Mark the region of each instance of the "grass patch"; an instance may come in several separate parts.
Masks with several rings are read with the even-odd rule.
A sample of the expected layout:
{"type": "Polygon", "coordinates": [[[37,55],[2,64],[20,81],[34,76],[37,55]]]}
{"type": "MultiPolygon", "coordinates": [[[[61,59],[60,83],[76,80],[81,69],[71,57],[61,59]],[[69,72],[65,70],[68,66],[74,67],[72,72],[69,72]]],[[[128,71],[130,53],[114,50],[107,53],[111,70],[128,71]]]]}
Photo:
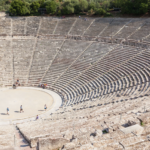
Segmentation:
{"type": "Polygon", "coordinates": [[[144,122],[142,120],[140,123],[141,126],[144,126],[144,122]]]}
{"type": "Polygon", "coordinates": [[[107,134],[108,133],[107,130],[103,130],[103,132],[102,130],[103,134],[107,134]]]}

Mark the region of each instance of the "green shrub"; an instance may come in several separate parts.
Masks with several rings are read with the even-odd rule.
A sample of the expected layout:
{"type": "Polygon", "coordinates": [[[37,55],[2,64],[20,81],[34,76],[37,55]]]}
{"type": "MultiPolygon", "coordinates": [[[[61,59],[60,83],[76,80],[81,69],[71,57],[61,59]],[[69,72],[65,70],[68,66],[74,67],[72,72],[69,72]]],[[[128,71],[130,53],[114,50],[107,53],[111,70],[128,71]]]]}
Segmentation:
{"type": "Polygon", "coordinates": [[[103,132],[102,130],[103,134],[109,133],[106,131],[108,130],[103,130],[103,132]]]}
{"type": "Polygon", "coordinates": [[[47,13],[51,14],[55,14],[57,10],[57,5],[56,1],[51,1],[46,4],[46,9],[47,13]]]}
{"type": "Polygon", "coordinates": [[[107,12],[104,16],[105,17],[112,17],[112,14],[111,14],[107,12]]]}
{"type": "Polygon", "coordinates": [[[96,3],[94,2],[90,2],[88,8],[90,10],[95,10],[96,8],[96,3]]]}
{"type": "Polygon", "coordinates": [[[140,123],[141,126],[144,126],[144,124],[142,120],[140,123]]]}
{"type": "Polygon", "coordinates": [[[105,15],[106,13],[106,11],[105,10],[101,8],[97,8],[95,11],[95,14],[98,15],[105,15]]]}
{"type": "Polygon", "coordinates": [[[80,0],[80,1],[79,5],[81,10],[82,10],[82,12],[86,11],[88,7],[88,3],[87,0],[80,0]]]}
{"type": "Polygon", "coordinates": [[[26,5],[26,3],[21,0],[16,0],[12,1],[12,2],[9,10],[10,14],[15,15],[23,15],[30,14],[30,10],[29,9],[26,5]]]}
{"type": "Polygon", "coordinates": [[[37,13],[40,6],[41,5],[37,2],[32,2],[32,4],[30,6],[31,12],[32,14],[37,13]]]}
{"type": "Polygon", "coordinates": [[[84,12],[80,12],[79,15],[86,15],[86,13],[84,12]]]}

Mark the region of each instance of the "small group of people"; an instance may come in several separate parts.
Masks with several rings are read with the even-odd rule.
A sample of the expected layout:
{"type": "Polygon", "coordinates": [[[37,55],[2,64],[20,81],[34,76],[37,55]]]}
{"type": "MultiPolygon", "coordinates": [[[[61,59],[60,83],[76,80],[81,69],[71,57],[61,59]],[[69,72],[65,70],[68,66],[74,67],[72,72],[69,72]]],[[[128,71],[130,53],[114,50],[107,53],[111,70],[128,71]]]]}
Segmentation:
{"type": "Polygon", "coordinates": [[[17,86],[20,86],[19,79],[17,79],[16,83],[13,84],[13,89],[16,89],[17,86]]]}
{"type": "MultiPolygon", "coordinates": [[[[85,21],[87,21],[87,18],[84,18],[85,21]]],[[[81,16],[78,17],[81,18],[81,16]]]]}
{"type": "Polygon", "coordinates": [[[44,90],[47,86],[47,84],[41,84],[40,82],[39,87],[42,87],[44,90]]]}
{"type": "MultiPolygon", "coordinates": [[[[20,107],[20,113],[23,112],[24,112],[23,109],[22,104],[20,107]]],[[[7,115],[9,115],[9,107],[7,107],[6,111],[7,109],[7,115]]]]}
{"type": "MultiPolygon", "coordinates": [[[[20,107],[20,113],[23,112],[24,112],[23,109],[22,104],[20,107]]],[[[45,112],[47,109],[47,105],[45,103],[44,108],[45,112]]],[[[6,111],[7,109],[7,115],[9,115],[9,107],[7,107],[6,111]]],[[[36,117],[36,120],[40,119],[39,118],[38,114],[36,117]]]]}

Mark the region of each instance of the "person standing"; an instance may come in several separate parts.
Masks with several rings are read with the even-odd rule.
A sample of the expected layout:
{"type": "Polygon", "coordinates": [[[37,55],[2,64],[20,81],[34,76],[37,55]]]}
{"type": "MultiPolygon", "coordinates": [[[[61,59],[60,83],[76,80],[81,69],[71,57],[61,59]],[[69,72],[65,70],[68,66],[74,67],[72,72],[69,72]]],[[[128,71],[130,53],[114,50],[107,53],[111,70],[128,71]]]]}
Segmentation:
{"type": "Polygon", "coordinates": [[[7,106],[7,115],[9,115],[9,108],[7,106]]]}
{"type": "Polygon", "coordinates": [[[20,113],[23,112],[24,112],[21,104],[20,109],[20,113]]]}
{"type": "Polygon", "coordinates": [[[44,108],[46,112],[47,109],[47,105],[45,103],[44,108]]]}
{"type": "Polygon", "coordinates": [[[40,119],[39,118],[38,114],[36,117],[36,120],[40,119]]]}

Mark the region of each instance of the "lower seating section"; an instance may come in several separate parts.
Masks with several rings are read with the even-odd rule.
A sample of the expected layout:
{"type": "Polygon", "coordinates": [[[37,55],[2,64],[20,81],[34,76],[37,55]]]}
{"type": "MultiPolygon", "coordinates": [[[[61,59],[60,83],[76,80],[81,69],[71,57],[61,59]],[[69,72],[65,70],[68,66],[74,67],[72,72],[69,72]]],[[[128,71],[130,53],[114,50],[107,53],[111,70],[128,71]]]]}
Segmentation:
{"type": "Polygon", "coordinates": [[[12,61],[13,63],[13,58],[11,46],[11,40],[0,40],[0,86],[11,86],[13,83],[13,66],[12,61]]]}
{"type": "Polygon", "coordinates": [[[62,40],[53,40],[43,39],[39,39],[37,42],[37,44],[34,52],[32,64],[30,71],[29,80],[28,84],[37,86],[40,83],[43,76],[47,69],[48,71],[49,67],[49,66],[52,62],[53,64],[53,59],[57,53],[60,47],[63,42],[62,40]]]}
{"type": "MultiPolygon", "coordinates": [[[[123,88],[125,89],[125,88],[137,85],[137,84],[141,84],[150,81],[150,75],[149,77],[150,72],[149,63],[149,54],[150,54],[148,50],[146,50],[132,58],[131,60],[127,61],[121,65],[120,65],[117,67],[112,68],[111,70],[105,73],[105,72],[101,75],[99,71],[97,78],[91,75],[95,75],[91,73],[95,73],[94,70],[98,71],[98,65],[92,68],[90,74],[88,70],[87,75],[85,78],[82,74],[82,76],[78,78],[70,84],[66,88],[70,89],[70,93],[72,91],[75,93],[72,98],[75,97],[77,96],[75,95],[81,95],[88,92],[93,90],[97,88],[105,89],[105,93],[107,93],[119,90],[123,88]],[[91,80],[88,80],[87,76],[88,78],[92,77],[91,80]],[[81,91],[77,90],[80,89],[81,89],[81,91]]],[[[101,67],[100,71],[103,71],[101,67]]],[[[101,66],[102,68],[102,64],[101,62],[101,66]]],[[[106,68],[107,67],[103,68],[106,69],[106,68]]],[[[65,89],[62,90],[65,91],[65,89]]]]}
{"type": "MultiPolygon", "coordinates": [[[[111,51],[110,52],[110,53],[101,59],[100,60],[97,64],[92,66],[90,69],[86,70],[87,71],[83,73],[73,80],[64,88],[63,87],[63,91],[68,88],[73,89],[73,91],[75,91],[74,89],[78,89],[84,85],[88,89],[84,88],[83,90],[83,93],[90,91],[91,86],[87,84],[89,84],[91,83],[94,88],[101,86],[107,85],[111,84],[112,81],[119,81],[120,79],[130,75],[132,69],[133,70],[135,71],[140,65],[144,69],[147,65],[149,66],[149,50],[136,49],[134,48],[124,47],[123,49],[117,48],[111,51]],[[94,82],[94,80],[96,84],[94,85],[90,82],[94,82]],[[139,61],[137,64],[135,63],[138,59],[139,61]],[[111,72],[113,72],[112,74],[111,76],[111,72]],[[115,60],[114,58],[115,56],[115,60]]],[[[141,76],[142,79],[142,76],[146,76],[146,81],[144,78],[142,82],[150,81],[149,80],[149,75],[143,75],[142,73],[141,76]]],[[[125,84],[128,84],[128,78],[125,84]]],[[[149,67],[148,68],[148,74],[149,74],[149,67]]],[[[130,79],[129,80],[129,82],[132,82],[130,79]]],[[[132,84],[129,85],[132,86],[132,84]]],[[[116,88],[118,88],[117,85],[116,88]]]]}
{"type": "Polygon", "coordinates": [[[77,59],[69,68],[58,80],[55,85],[53,85],[54,88],[58,88],[62,87],[63,89],[64,85],[68,84],[74,79],[81,74],[86,70],[96,63],[116,47],[117,47],[117,45],[111,44],[102,43],[98,43],[94,42],[84,51],[83,51],[82,55],[78,58],[77,59]]]}
{"type": "Polygon", "coordinates": [[[47,145],[53,146],[57,146],[56,149],[62,148],[62,150],[67,150],[74,149],[72,150],[84,149],[88,149],[92,150],[97,148],[102,150],[110,148],[113,150],[120,150],[124,148],[130,150],[134,147],[137,147],[137,150],[139,150],[141,144],[145,144],[145,147],[149,148],[150,144],[146,145],[149,137],[149,121],[148,123],[149,113],[150,108],[149,95],[140,97],[133,97],[135,96],[127,97],[119,97],[114,101],[110,103],[101,105],[101,100],[94,100],[76,105],[64,108],[60,108],[55,114],[51,114],[51,117],[47,118],[43,118],[42,120],[29,122],[17,125],[20,131],[24,136],[30,143],[32,147],[36,147],[38,142],[40,148],[47,145]],[[49,140],[55,140],[56,145],[51,143],[51,145],[49,140]],[[145,124],[145,126],[140,126],[141,123],[141,119],[145,124]],[[48,142],[44,145],[44,141],[49,141],[48,142]],[[148,116],[146,120],[145,116],[148,116]]]}
{"type": "Polygon", "coordinates": [[[48,71],[43,79],[42,83],[46,83],[51,86],[55,81],[56,80],[61,76],[62,73],[66,71],[71,64],[75,62],[77,58],[81,55],[90,43],[88,42],[82,41],[78,41],[66,40],[63,44],[58,53],[54,59],[48,71]]]}
{"type": "MultiPolygon", "coordinates": [[[[81,102],[93,99],[98,99],[102,100],[106,97],[108,97],[107,101],[103,101],[102,103],[110,103],[112,100],[113,99],[115,100],[117,96],[133,96],[131,95],[136,96],[140,96],[142,94],[147,94],[145,93],[149,92],[150,84],[150,82],[145,82],[147,83],[144,83],[140,85],[133,86],[131,87],[125,88],[115,89],[115,87],[112,87],[112,89],[108,86],[100,87],[94,90],[92,90],[87,93],[83,93],[79,95],[78,95],[75,97],[71,99],[71,97],[74,94],[66,96],[67,97],[64,97],[72,100],[65,101],[64,105],[67,106],[72,105],[77,103],[81,103],[81,102]],[[111,91],[108,91],[109,90],[111,91]]],[[[82,89],[81,91],[77,90],[81,93],[82,89]]],[[[119,86],[117,87],[119,88],[119,86]]]]}
{"type": "Polygon", "coordinates": [[[15,38],[12,42],[13,55],[14,59],[13,57],[14,77],[14,83],[18,78],[22,86],[23,85],[27,85],[28,80],[28,76],[30,67],[30,63],[32,56],[34,41],[34,39],[18,40],[17,38],[15,41],[15,38]]]}
{"type": "Polygon", "coordinates": [[[15,143],[14,142],[15,129],[14,126],[11,125],[7,126],[9,125],[5,126],[0,126],[0,149],[3,150],[8,150],[6,149],[10,150],[14,150],[15,143]]]}

